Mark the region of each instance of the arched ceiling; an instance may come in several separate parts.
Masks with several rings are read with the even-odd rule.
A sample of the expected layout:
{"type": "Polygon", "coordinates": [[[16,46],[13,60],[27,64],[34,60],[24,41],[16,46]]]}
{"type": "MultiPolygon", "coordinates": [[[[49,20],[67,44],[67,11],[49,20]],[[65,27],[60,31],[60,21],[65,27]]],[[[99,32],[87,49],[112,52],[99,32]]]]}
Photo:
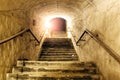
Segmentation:
{"type": "MultiPolygon", "coordinates": [[[[81,12],[83,15],[83,12],[82,11],[89,7],[94,6],[95,6],[94,3],[101,1],[103,0],[0,0],[0,11],[14,11],[16,12],[17,10],[22,12],[23,11],[27,13],[27,14],[26,18],[29,24],[29,22],[31,23],[27,26],[31,26],[29,27],[34,28],[36,27],[38,29],[40,27],[44,27],[45,21],[45,19],[51,16],[57,15],[58,17],[63,16],[62,18],[69,19],[71,19],[66,21],[70,23],[66,24],[69,25],[67,24],[71,25],[67,27],[73,27],[79,24],[74,23],[77,22],[81,20],[81,12]],[[37,25],[33,27],[32,22],[33,24],[33,20],[35,20],[37,24],[37,25]]],[[[19,12],[18,13],[19,15],[19,12]]]]}
{"type": "Polygon", "coordinates": [[[18,9],[23,10],[32,11],[30,10],[34,11],[36,10],[38,11],[42,14],[57,13],[67,13],[71,15],[69,16],[76,16],[76,14],[80,13],[80,10],[87,6],[88,6],[88,3],[89,5],[91,1],[94,1],[92,0],[0,0],[0,10],[4,11],[5,10],[20,10],[18,9]]]}
{"type": "Polygon", "coordinates": [[[33,4],[31,4],[32,6],[29,5],[29,7],[27,6],[28,9],[26,10],[28,10],[32,13],[31,14],[34,18],[38,18],[39,17],[41,19],[46,18],[46,16],[50,16],[57,15],[63,16],[64,15],[66,17],[70,17],[73,21],[73,19],[78,18],[78,17],[80,14],[83,8],[87,7],[85,6],[89,6],[89,5],[92,0],[53,0],[55,1],[47,0],[41,1],[37,0],[39,1],[33,4]]]}
{"type": "Polygon", "coordinates": [[[80,4],[84,2],[88,1],[87,2],[92,0],[0,0],[0,6],[1,4],[0,10],[6,10],[21,9],[30,9],[36,6],[37,5],[41,6],[42,7],[47,6],[53,4],[51,5],[56,5],[56,7],[61,6],[73,6],[71,7],[77,6],[78,7],[82,5],[80,4]]]}
{"type": "Polygon", "coordinates": [[[49,15],[61,15],[68,16],[73,20],[77,18],[80,18],[80,14],[84,8],[91,6],[91,3],[93,3],[97,0],[0,0],[0,11],[12,11],[10,10],[15,11],[20,10],[27,11],[29,15],[30,12],[30,16],[32,19],[37,17],[38,18],[40,19],[41,17],[43,18],[49,15]]]}

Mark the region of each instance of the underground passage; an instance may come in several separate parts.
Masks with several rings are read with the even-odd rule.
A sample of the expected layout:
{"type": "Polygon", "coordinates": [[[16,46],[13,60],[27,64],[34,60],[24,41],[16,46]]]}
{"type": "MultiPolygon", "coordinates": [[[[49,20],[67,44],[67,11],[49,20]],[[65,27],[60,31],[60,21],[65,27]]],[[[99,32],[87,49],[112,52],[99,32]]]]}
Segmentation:
{"type": "Polygon", "coordinates": [[[66,32],[66,20],[62,18],[56,17],[58,18],[55,18],[51,19],[49,23],[50,25],[49,24],[50,28],[51,29],[49,29],[51,37],[55,37],[56,34],[56,37],[61,37],[59,36],[64,37],[62,36],[66,37],[67,32],[66,34],[67,30],[66,32]],[[63,35],[60,35],[61,34],[63,35]]]}
{"type": "Polygon", "coordinates": [[[120,10],[120,0],[17,0],[0,0],[0,80],[120,80],[120,42],[119,44],[120,38],[120,14],[119,16],[120,10]]]}

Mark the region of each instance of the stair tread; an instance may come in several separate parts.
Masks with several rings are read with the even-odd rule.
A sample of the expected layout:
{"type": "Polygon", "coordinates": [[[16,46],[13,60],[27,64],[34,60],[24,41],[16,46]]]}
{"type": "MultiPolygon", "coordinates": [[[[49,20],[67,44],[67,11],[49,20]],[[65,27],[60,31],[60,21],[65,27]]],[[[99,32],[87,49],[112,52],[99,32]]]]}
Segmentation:
{"type": "MultiPolygon", "coordinates": [[[[44,65],[42,66],[34,65],[25,65],[25,67],[36,68],[51,69],[81,69],[85,68],[88,69],[86,68],[91,69],[97,68],[93,66],[83,66],[71,65],[60,65],[62,66],[58,65],[46,65],[48,66],[44,65]]],[[[19,65],[18,67],[20,67],[19,65]]]]}
{"type": "Polygon", "coordinates": [[[54,54],[44,53],[46,54],[41,54],[41,56],[76,56],[79,57],[75,54],[54,54]]]}
{"type": "Polygon", "coordinates": [[[56,72],[25,72],[21,73],[16,73],[18,74],[14,73],[10,74],[12,73],[7,74],[10,76],[22,75],[26,75],[30,77],[30,76],[37,77],[57,77],[55,78],[64,77],[75,77],[80,76],[81,77],[86,76],[90,76],[94,78],[99,78],[100,76],[100,74],[94,74],[80,73],[70,73],[56,72]]]}
{"type": "Polygon", "coordinates": [[[66,58],[61,59],[59,58],[49,58],[51,59],[47,58],[41,58],[37,60],[42,61],[78,61],[78,59],[76,58],[70,58],[72,59],[66,58]]]}
{"type": "Polygon", "coordinates": [[[47,66],[35,66],[37,67],[30,66],[20,67],[22,66],[17,66],[12,69],[18,69],[18,70],[23,68],[24,69],[32,69],[39,70],[37,69],[50,70],[77,70],[90,69],[96,69],[96,67],[72,67],[60,66],[62,67],[58,66],[51,66],[53,67],[49,66],[45,67],[47,66]]]}
{"type": "Polygon", "coordinates": [[[11,80],[17,80],[15,79],[20,80],[102,80],[102,78],[100,77],[96,78],[89,76],[81,76],[83,77],[79,76],[75,76],[69,77],[70,76],[62,77],[57,77],[59,78],[55,77],[49,77],[43,76],[45,77],[32,76],[26,76],[28,75],[24,76],[19,76],[21,75],[17,76],[11,77],[7,80],[13,79],[11,80]]]}
{"type": "Polygon", "coordinates": [[[46,54],[56,54],[61,55],[59,54],[64,55],[68,55],[66,54],[70,55],[73,54],[74,55],[78,55],[74,52],[42,52],[40,55],[44,54],[42,55],[46,54]]]}
{"type": "Polygon", "coordinates": [[[75,51],[74,48],[70,49],[64,48],[49,48],[45,49],[47,48],[42,48],[43,52],[45,50],[52,50],[50,51],[54,50],[52,51],[56,50],[60,50],[69,51],[75,51]]]}
{"type": "Polygon", "coordinates": [[[45,52],[54,53],[77,53],[74,51],[59,51],[61,50],[56,51],[52,51],[48,50],[50,51],[45,50],[47,51],[42,51],[42,53],[47,53],[45,52]]]}
{"type": "MultiPolygon", "coordinates": [[[[81,66],[83,67],[88,66],[88,67],[92,66],[90,67],[95,66],[96,67],[94,63],[90,62],[86,62],[72,61],[51,61],[53,62],[49,61],[24,61],[24,64],[27,66],[27,65],[30,66],[28,65],[39,66],[46,66],[51,65],[51,66],[55,65],[60,66],[79,66],[80,67],[81,66]]],[[[22,66],[23,62],[23,61],[17,61],[17,66],[22,66]]]]}
{"type": "Polygon", "coordinates": [[[37,60],[42,61],[78,61],[78,59],[76,58],[70,58],[72,59],[68,58],[62,58],[64,59],[58,58],[50,58],[52,59],[48,58],[40,58],[37,60]]]}
{"type": "Polygon", "coordinates": [[[93,67],[85,67],[87,68],[83,67],[61,67],[59,66],[55,67],[57,66],[51,67],[47,66],[49,67],[43,66],[45,67],[38,67],[40,66],[35,67],[29,66],[25,67],[17,66],[19,67],[14,67],[12,71],[14,73],[28,72],[44,72],[42,71],[47,72],[65,72],[69,73],[67,72],[76,73],[85,73],[94,74],[98,73],[98,72],[97,68],[93,67]]]}
{"type": "Polygon", "coordinates": [[[77,56],[73,55],[74,56],[68,55],[58,55],[60,56],[56,55],[52,56],[48,55],[43,55],[38,58],[79,58],[77,56]]]}

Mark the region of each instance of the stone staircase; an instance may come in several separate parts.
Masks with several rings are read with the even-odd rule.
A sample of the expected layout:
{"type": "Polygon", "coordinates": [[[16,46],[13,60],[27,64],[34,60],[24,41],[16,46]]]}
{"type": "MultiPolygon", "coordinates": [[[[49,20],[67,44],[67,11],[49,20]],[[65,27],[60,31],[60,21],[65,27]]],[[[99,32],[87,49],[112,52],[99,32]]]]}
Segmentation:
{"type": "Polygon", "coordinates": [[[65,38],[46,38],[43,44],[42,49],[42,50],[39,56],[38,61],[17,61],[17,63],[16,67],[13,67],[12,72],[7,74],[7,80],[102,80],[102,78],[101,74],[100,74],[98,69],[94,63],[92,62],[80,62],[78,61],[78,57],[74,49],[73,45],[71,41],[71,39],[65,38]]]}
{"type": "Polygon", "coordinates": [[[42,49],[41,55],[39,56],[39,60],[42,61],[77,61],[78,59],[78,57],[74,49],[71,39],[65,38],[46,38],[43,44],[42,49]]]}

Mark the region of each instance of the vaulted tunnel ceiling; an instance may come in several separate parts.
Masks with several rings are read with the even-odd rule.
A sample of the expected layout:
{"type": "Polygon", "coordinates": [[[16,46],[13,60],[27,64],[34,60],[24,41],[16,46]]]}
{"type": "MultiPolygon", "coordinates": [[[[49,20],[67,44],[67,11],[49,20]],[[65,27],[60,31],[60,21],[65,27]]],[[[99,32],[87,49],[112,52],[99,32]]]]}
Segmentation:
{"type": "Polygon", "coordinates": [[[35,11],[35,10],[39,12],[41,15],[41,17],[44,13],[44,15],[46,14],[50,14],[59,13],[66,14],[72,17],[76,17],[77,14],[80,13],[80,10],[91,4],[93,0],[53,0],[55,1],[47,0],[18,0],[20,1],[16,0],[1,0],[0,3],[1,7],[0,8],[1,11],[14,10],[20,10],[31,11],[35,11]]]}
{"type": "Polygon", "coordinates": [[[57,6],[53,8],[55,8],[61,6],[67,6],[76,7],[74,6],[78,7],[81,6],[82,3],[91,1],[93,0],[53,0],[55,1],[47,0],[21,0],[17,1],[13,0],[1,0],[0,4],[2,7],[1,6],[0,10],[8,10],[23,9],[27,9],[27,10],[32,8],[38,5],[42,7],[47,6],[52,4],[54,7],[54,5],[57,6]]]}

